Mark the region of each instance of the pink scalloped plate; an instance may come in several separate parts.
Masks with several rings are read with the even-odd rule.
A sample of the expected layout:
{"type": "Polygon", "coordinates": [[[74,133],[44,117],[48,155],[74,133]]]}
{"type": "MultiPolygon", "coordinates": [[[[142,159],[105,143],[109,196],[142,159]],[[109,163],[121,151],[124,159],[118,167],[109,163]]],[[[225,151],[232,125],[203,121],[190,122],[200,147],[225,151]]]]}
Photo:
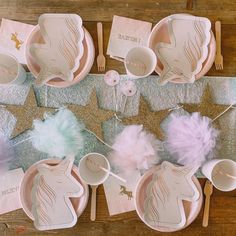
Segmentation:
{"type": "MultiPolygon", "coordinates": [[[[47,82],[46,85],[53,87],[55,87],[62,88],[71,86],[83,80],[90,71],[93,64],[95,55],[95,51],[93,41],[91,36],[87,30],[83,27],[84,31],[84,38],[83,43],[84,49],[84,53],[81,59],[80,60],[80,65],[76,72],[74,74],[74,79],[71,81],[64,81],[59,78],[56,78],[47,82]]],[[[44,43],[43,39],[40,33],[40,28],[37,24],[31,32],[27,40],[26,45],[26,60],[29,70],[33,75],[36,79],[39,73],[40,69],[40,68],[35,60],[34,60],[29,51],[30,45],[33,43],[44,43]]]]}
{"type": "MultiPolygon", "coordinates": [[[[55,165],[59,163],[60,161],[61,160],[51,159],[45,159],[47,160],[42,160],[36,163],[29,167],[30,168],[26,171],[20,186],[20,200],[24,211],[31,220],[35,220],[31,212],[32,201],[31,200],[31,191],[33,186],[33,182],[34,178],[38,172],[36,168],[37,163],[38,164],[43,163],[51,165],[55,165]]],[[[84,188],[84,193],[81,197],[77,198],[70,198],[73,206],[75,210],[78,217],[82,214],[85,209],[87,205],[89,196],[89,192],[88,185],[81,180],[79,176],[78,169],[74,164],[72,170],[72,175],[75,179],[79,181],[84,188]]]]}
{"type": "Polygon", "coordinates": [[[142,221],[148,226],[153,229],[157,231],[164,232],[173,232],[181,230],[187,227],[188,226],[195,220],[199,213],[201,209],[203,200],[203,195],[201,186],[198,180],[194,175],[193,177],[193,181],[199,191],[200,195],[199,199],[195,202],[193,202],[183,201],[186,217],[186,223],[183,227],[176,229],[177,228],[173,228],[157,227],[155,228],[147,223],[143,217],[144,213],[144,204],[146,197],[146,190],[148,185],[152,179],[153,174],[156,170],[160,168],[160,166],[155,166],[146,172],[141,178],[138,183],[135,191],[135,195],[134,199],[136,211],[142,221]]]}
{"type": "MultiPolygon", "coordinates": [[[[170,43],[169,35],[168,30],[168,20],[171,16],[167,16],[157,23],[152,30],[148,40],[148,47],[152,49],[155,53],[155,48],[157,43],[162,42],[166,43],[170,43]]],[[[205,75],[211,68],[213,64],[215,59],[216,49],[216,43],[214,35],[212,31],[211,32],[211,38],[210,42],[208,46],[208,54],[207,58],[203,63],[202,69],[196,76],[196,80],[199,79],[205,75]]],[[[160,60],[157,57],[157,65],[155,69],[156,73],[160,75],[163,69],[163,66],[160,60]]],[[[170,81],[170,82],[177,83],[186,83],[186,82],[180,79],[175,79],[170,81]]]]}

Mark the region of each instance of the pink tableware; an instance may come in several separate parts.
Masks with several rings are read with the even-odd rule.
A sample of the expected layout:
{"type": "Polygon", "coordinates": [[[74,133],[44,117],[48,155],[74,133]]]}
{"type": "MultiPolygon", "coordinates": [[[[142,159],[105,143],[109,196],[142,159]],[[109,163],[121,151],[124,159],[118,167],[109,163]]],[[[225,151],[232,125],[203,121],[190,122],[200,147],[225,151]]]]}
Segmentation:
{"type": "Polygon", "coordinates": [[[177,229],[175,228],[157,227],[153,227],[147,223],[144,219],[144,204],[146,197],[146,193],[147,187],[151,180],[153,175],[156,170],[160,169],[160,165],[152,168],[145,173],[141,178],[138,183],[136,188],[135,193],[134,199],[136,211],[140,218],[146,225],[155,230],[162,232],[174,232],[185,228],[189,225],[195,220],[199,213],[201,209],[203,200],[203,196],[201,186],[198,180],[194,175],[193,180],[195,184],[198,190],[199,190],[200,196],[198,200],[194,202],[183,201],[184,208],[186,216],[186,223],[184,226],[177,229]]]}
{"type": "MultiPolygon", "coordinates": [[[[34,218],[31,212],[32,203],[31,200],[31,192],[34,178],[38,172],[36,168],[36,165],[43,163],[51,165],[55,165],[59,163],[60,160],[52,159],[46,159],[48,160],[43,160],[38,162],[34,164],[26,171],[20,186],[20,200],[24,211],[27,215],[29,218],[33,220],[34,218]]],[[[78,169],[75,165],[74,165],[72,169],[72,176],[77,180],[78,180],[83,187],[84,188],[84,192],[82,196],[78,198],[71,198],[71,201],[74,208],[78,217],[82,214],[86,207],[88,202],[89,194],[88,185],[81,180],[79,176],[78,169]]]]}
{"type": "MultiPolygon", "coordinates": [[[[46,83],[49,86],[61,88],[68,87],[73,85],[79,82],[84,79],[91,69],[91,68],[93,64],[95,55],[95,51],[93,41],[91,36],[87,30],[83,27],[85,35],[83,42],[84,52],[83,56],[80,60],[80,64],[79,68],[74,74],[74,79],[71,81],[64,81],[59,78],[56,78],[51,80],[46,83]]],[[[26,43],[26,57],[27,65],[31,73],[36,77],[38,76],[40,69],[39,65],[38,65],[29,52],[30,46],[33,43],[43,43],[43,40],[40,31],[39,25],[36,25],[29,36],[26,43]]]]}
{"type": "MultiPolygon", "coordinates": [[[[169,35],[168,30],[168,21],[170,17],[170,16],[164,18],[155,25],[149,37],[148,41],[148,45],[155,53],[155,48],[158,42],[170,43],[169,35]]],[[[213,64],[215,59],[216,47],[216,43],[214,35],[212,31],[211,32],[211,37],[210,42],[208,46],[208,54],[207,58],[203,63],[203,65],[201,71],[196,75],[196,79],[200,79],[203,76],[209,71],[213,64]]],[[[160,75],[163,69],[163,65],[157,57],[157,64],[155,69],[156,73],[160,75]]],[[[169,81],[171,82],[178,83],[182,83],[186,82],[181,79],[176,79],[169,81]]]]}

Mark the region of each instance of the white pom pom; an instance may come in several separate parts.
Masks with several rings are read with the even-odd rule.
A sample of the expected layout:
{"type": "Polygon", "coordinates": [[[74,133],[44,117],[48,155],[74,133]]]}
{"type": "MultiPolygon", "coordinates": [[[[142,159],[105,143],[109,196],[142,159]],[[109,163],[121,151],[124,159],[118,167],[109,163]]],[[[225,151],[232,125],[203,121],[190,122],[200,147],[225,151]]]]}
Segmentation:
{"type": "Polygon", "coordinates": [[[84,143],[81,131],[84,129],[84,125],[78,122],[77,118],[75,116],[70,110],[66,109],[61,109],[54,115],[46,115],[44,121],[38,120],[34,120],[34,129],[35,130],[31,131],[32,143],[35,148],[40,151],[47,153],[52,156],[59,157],[63,157],[71,155],[76,155],[83,146],[84,143]]]}
{"type": "Polygon", "coordinates": [[[143,130],[143,125],[131,125],[126,127],[125,127],[123,131],[116,137],[115,142],[112,147],[114,150],[110,155],[110,159],[113,165],[117,166],[120,169],[124,171],[134,170],[135,169],[144,170],[149,168],[159,162],[159,158],[157,154],[157,150],[158,148],[159,142],[153,134],[148,133],[143,130]]]}
{"type": "Polygon", "coordinates": [[[167,148],[171,155],[176,159],[179,164],[186,165],[191,164],[195,164],[200,166],[205,160],[213,157],[214,150],[216,146],[217,136],[218,138],[219,131],[215,129],[212,125],[212,121],[208,117],[202,116],[198,113],[194,113],[190,115],[185,115],[181,116],[171,115],[171,119],[169,123],[167,128],[166,139],[167,148]]]}

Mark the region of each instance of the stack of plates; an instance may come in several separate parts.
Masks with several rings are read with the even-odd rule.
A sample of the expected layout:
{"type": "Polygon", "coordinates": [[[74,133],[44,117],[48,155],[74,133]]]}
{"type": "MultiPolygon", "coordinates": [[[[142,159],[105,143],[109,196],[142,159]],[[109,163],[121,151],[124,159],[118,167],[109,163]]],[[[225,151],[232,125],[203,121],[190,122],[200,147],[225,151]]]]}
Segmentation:
{"type": "MultiPolygon", "coordinates": [[[[38,171],[36,167],[38,164],[42,164],[42,163],[50,165],[57,165],[60,161],[61,160],[49,159],[47,160],[43,160],[38,162],[34,164],[26,171],[20,186],[20,200],[24,211],[31,220],[35,220],[31,211],[32,206],[31,193],[33,186],[33,182],[35,177],[38,173],[38,171]]],[[[71,198],[71,201],[76,213],[78,217],[82,214],[85,209],[87,205],[89,196],[89,192],[88,185],[83,182],[79,177],[78,168],[74,165],[72,169],[72,176],[83,186],[84,190],[84,192],[82,196],[77,198],[71,198]]]]}
{"type": "MultiPolygon", "coordinates": [[[[173,32],[170,28],[177,26],[170,23],[179,18],[183,20],[183,18],[196,19],[196,22],[199,21],[200,17],[196,17],[184,14],[174,14],[176,15],[171,15],[163,19],[155,25],[150,35],[148,42],[148,46],[156,53],[157,59],[157,65],[155,71],[161,76],[163,76],[163,66],[164,68],[163,62],[164,62],[163,58],[160,58],[160,54],[157,52],[158,45],[171,45],[171,36],[173,39],[173,32]]],[[[206,54],[205,58],[201,63],[201,67],[198,72],[194,75],[196,80],[200,78],[206,74],[212,66],[215,58],[216,48],[216,44],[214,36],[211,30],[209,32],[210,38],[206,50],[206,54]]],[[[170,80],[170,82],[179,83],[186,83],[186,80],[177,77],[170,80]]],[[[178,61],[176,60],[182,61],[181,54],[172,61],[166,62],[173,66],[173,61],[178,61]]],[[[187,29],[184,25],[182,28],[182,32],[186,32],[187,35],[187,29]]],[[[185,38],[180,33],[179,38],[185,38]]],[[[193,45],[193,51],[197,48],[193,45]]],[[[189,19],[185,19],[186,22],[189,19]]],[[[206,19],[205,17],[201,19],[206,19]]]]}
{"type": "Polygon", "coordinates": [[[27,65],[30,71],[34,76],[39,84],[46,84],[53,87],[68,87],[77,83],[83,79],[89,73],[94,61],[95,52],[93,42],[91,37],[87,30],[82,25],[82,21],[78,15],[70,14],[42,14],[39,19],[39,25],[35,26],[28,38],[26,44],[26,57],[27,65]],[[54,25],[57,30],[53,32],[54,25]],[[71,32],[71,34],[68,38],[69,32],[71,32]],[[60,31],[64,31],[64,33],[60,33],[60,31]]]}
{"type": "MultiPolygon", "coordinates": [[[[168,227],[158,226],[155,227],[151,225],[146,221],[144,216],[145,214],[145,201],[147,197],[147,188],[152,180],[154,173],[160,169],[160,165],[154,167],[149,170],[142,176],[137,185],[135,192],[135,205],[136,211],[142,221],[148,226],[153,229],[157,231],[164,232],[172,232],[181,230],[185,228],[189,225],[195,220],[199,213],[201,209],[203,200],[203,196],[201,186],[198,180],[194,175],[192,179],[195,185],[199,192],[200,196],[197,201],[183,201],[183,204],[186,218],[186,222],[184,226],[172,228],[168,227]]],[[[156,205],[160,204],[161,206],[162,202],[157,202],[156,205]]],[[[161,185],[160,188],[162,187],[161,185]]]]}

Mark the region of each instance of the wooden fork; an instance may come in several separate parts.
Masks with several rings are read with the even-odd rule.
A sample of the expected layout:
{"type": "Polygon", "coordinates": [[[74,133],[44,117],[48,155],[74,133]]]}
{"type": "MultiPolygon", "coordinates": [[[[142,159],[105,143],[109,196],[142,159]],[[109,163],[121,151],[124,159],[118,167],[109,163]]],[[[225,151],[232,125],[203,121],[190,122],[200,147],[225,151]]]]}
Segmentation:
{"type": "Polygon", "coordinates": [[[211,194],[212,196],[213,191],[213,187],[212,183],[208,180],[207,180],[204,187],[205,201],[204,213],[203,217],[203,221],[202,223],[203,227],[207,227],[208,226],[209,216],[210,199],[211,194]]]}
{"type": "Polygon", "coordinates": [[[216,53],[215,64],[216,70],[223,70],[223,57],[221,53],[221,23],[220,21],[216,21],[215,24],[216,40],[217,48],[216,53]]]}
{"type": "Polygon", "coordinates": [[[105,71],[105,65],[106,61],[104,56],[103,53],[103,29],[102,24],[103,23],[99,22],[97,24],[97,29],[98,43],[98,47],[99,53],[97,57],[97,63],[98,71],[101,72],[105,71]]]}

